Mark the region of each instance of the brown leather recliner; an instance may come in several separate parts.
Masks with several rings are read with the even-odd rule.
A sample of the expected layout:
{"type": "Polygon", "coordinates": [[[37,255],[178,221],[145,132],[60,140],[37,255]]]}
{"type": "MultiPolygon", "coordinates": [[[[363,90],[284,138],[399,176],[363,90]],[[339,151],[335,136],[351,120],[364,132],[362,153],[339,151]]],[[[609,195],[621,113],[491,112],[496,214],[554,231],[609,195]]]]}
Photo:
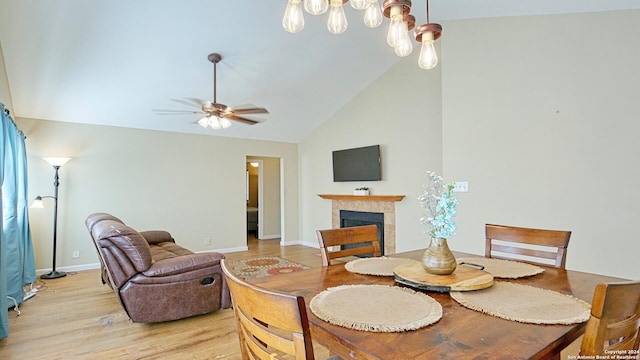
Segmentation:
{"type": "Polygon", "coordinates": [[[231,304],[229,290],[219,262],[225,255],[216,252],[196,253],[177,245],[169,233],[165,231],[153,231],[139,232],[127,226],[117,218],[107,213],[94,213],[87,217],[85,223],[91,235],[97,250],[102,267],[103,282],[107,282],[116,293],[125,311],[133,322],[151,323],[174,320],[207,313],[221,309],[229,308],[231,304]]]}

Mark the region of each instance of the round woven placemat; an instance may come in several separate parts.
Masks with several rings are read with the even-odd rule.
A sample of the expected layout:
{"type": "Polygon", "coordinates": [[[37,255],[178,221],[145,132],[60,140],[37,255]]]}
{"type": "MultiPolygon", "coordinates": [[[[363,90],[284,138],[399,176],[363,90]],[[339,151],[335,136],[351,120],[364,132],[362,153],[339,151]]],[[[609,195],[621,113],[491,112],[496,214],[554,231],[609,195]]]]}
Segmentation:
{"type": "Polygon", "coordinates": [[[545,272],[543,268],[530,264],[514,261],[481,257],[471,257],[467,258],[457,258],[458,264],[464,263],[484,266],[483,270],[491,274],[496,278],[508,278],[512,279],[536,275],[545,272]]]}
{"type": "Polygon", "coordinates": [[[449,296],[465,307],[501,318],[525,323],[544,324],[573,324],[587,321],[590,316],[590,304],[580,299],[553,291],[530,286],[506,282],[495,282],[491,288],[469,292],[451,292],[449,296]]]}
{"type": "Polygon", "coordinates": [[[379,332],[399,332],[419,329],[436,322],[442,317],[442,306],[434,299],[424,294],[406,288],[383,285],[344,285],[327,289],[315,296],[310,303],[310,309],[317,317],[332,324],[362,331],[379,332]]]}
{"type": "Polygon", "coordinates": [[[398,266],[411,262],[420,263],[414,259],[382,257],[374,257],[372,258],[364,258],[350,261],[345,265],[345,269],[351,272],[365,275],[386,276],[394,276],[394,269],[398,266]]]}

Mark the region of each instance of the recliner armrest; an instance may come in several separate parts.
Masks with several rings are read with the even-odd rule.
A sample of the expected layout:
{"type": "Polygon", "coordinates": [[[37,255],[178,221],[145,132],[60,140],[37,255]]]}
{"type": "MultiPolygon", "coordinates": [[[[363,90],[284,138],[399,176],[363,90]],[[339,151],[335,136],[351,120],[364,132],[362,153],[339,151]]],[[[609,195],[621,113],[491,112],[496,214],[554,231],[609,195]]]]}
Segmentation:
{"type": "Polygon", "coordinates": [[[208,267],[215,266],[220,264],[220,260],[224,258],[223,254],[215,252],[209,252],[205,253],[197,253],[161,260],[154,263],[151,266],[148,270],[142,272],[142,274],[148,277],[158,277],[175,275],[208,267]]]}
{"type": "Polygon", "coordinates": [[[152,230],[146,231],[139,232],[147,241],[151,245],[158,244],[164,242],[171,242],[175,243],[175,241],[169,232],[161,230],[152,230]]]}

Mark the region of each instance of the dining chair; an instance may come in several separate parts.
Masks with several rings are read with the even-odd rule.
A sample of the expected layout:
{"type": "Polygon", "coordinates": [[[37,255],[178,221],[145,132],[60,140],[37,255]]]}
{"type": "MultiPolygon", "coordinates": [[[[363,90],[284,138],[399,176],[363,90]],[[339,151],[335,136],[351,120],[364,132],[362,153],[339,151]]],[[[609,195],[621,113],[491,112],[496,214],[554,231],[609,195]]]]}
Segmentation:
{"type": "Polygon", "coordinates": [[[640,337],[640,281],[630,281],[628,282],[604,283],[596,286],[593,298],[590,317],[587,323],[581,346],[580,355],[604,355],[606,350],[608,354],[616,354],[618,349],[621,354],[638,356],[640,337]]]}
{"type": "MultiPolygon", "coordinates": [[[[314,352],[304,297],[287,294],[273,292],[247,282],[230,271],[226,260],[221,260],[221,266],[226,278],[231,295],[233,309],[236,320],[242,356],[243,359],[279,359],[314,360],[314,352]]],[[[341,358],[333,356],[332,360],[341,358]]]]}
{"type": "Polygon", "coordinates": [[[487,224],[485,226],[486,239],[485,248],[485,257],[522,261],[540,265],[553,265],[554,267],[564,269],[566,265],[567,250],[571,234],[571,231],[549,230],[487,224]]]}
{"type": "Polygon", "coordinates": [[[316,234],[320,247],[323,266],[328,266],[332,264],[331,260],[345,257],[361,255],[369,255],[375,257],[381,257],[381,251],[377,224],[322,230],[317,230],[316,234]]]}

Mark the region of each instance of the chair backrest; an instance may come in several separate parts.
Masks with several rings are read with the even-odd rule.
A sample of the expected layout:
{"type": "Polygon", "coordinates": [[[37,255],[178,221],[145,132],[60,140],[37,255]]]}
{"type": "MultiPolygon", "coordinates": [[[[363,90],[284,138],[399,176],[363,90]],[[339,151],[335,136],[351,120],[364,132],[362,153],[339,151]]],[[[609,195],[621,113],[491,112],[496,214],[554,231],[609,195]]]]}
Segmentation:
{"type": "Polygon", "coordinates": [[[496,258],[523,261],[536,264],[545,265],[552,265],[558,268],[565,268],[566,263],[567,249],[572,231],[548,230],[497,225],[486,224],[485,229],[486,235],[485,252],[485,256],[489,258],[496,258]],[[542,260],[546,258],[546,262],[542,260]]]}
{"type": "Polygon", "coordinates": [[[323,266],[330,266],[332,259],[358,255],[371,255],[375,257],[381,257],[381,252],[377,224],[323,230],[317,230],[316,233],[321,252],[323,266]]]}
{"type": "Polygon", "coordinates": [[[604,355],[606,350],[611,350],[610,354],[616,354],[615,350],[621,350],[621,354],[636,358],[632,355],[638,356],[640,337],[640,281],[598,284],[595,290],[592,305],[590,318],[587,323],[581,347],[580,355],[604,355]]]}
{"type": "Polygon", "coordinates": [[[308,359],[314,359],[314,355],[305,302],[303,297],[286,294],[276,293],[248,283],[229,270],[226,260],[221,260],[221,266],[226,278],[231,293],[233,309],[236,319],[242,355],[244,359],[283,359],[282,354],[287,354],[297,360],[308,359]]]}
{"type": "Polygon", "coordinates": [[[85,222],[98,253],[103,270],[103,281],[106,273],[112,289],[120,289],[130,278],[139,273],[145,271],[152,265],[153,261],[151,250],[147,241],[139,232],[123,223],[120,219],[105,213],[95,213],[88,216],[85,222]]]}

